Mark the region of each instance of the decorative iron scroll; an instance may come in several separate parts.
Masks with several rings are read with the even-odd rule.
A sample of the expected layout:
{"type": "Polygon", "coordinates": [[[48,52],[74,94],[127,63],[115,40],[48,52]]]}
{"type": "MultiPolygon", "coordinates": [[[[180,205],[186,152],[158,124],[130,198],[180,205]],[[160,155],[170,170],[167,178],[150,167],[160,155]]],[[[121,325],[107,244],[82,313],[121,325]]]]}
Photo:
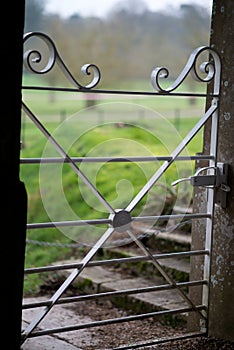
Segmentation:
{"type": "MultiPolygon", "coordinates": [[[[188,75],[190,73],[195,80],[202,82],[209,82],[214,79],[214,95],[219,94],[221,64],[220,63],[220,58],[215,50],[207,46],[203,46],[195,49],[191,54],[184,68],[172,85],[165,89],[159,83],[160,78],[169,78],[169,72],[167,68],[163,67],[154,68],[151,74],[151,82],[154,89],[160,93],[169,93],[177,89],[181,85],[188,75]],[[200,72],[198,71],[197,62],[200,55],[206,51],[210,56],[210,61],[201,63],[199,68],[200,72]],[[202,77],[201,74],[205,74],[205,77],[202,77]]],[[[47,45],[49,52],[49,56],[47,60],[47,63],[44,68],[40,68],[38,64],[42,62],[42,53],[38,50],[27,50],[24,54],[24,65],[27,70],[33,73],[42,74],[48,73],[54,66],[56,62],[70,82],[76,87],[80,89],[91,89],[98,85],[101,75],[99,68],[94,64],[86,64],[81,67],[81,72],[85,75],[91,75],[91,71],[93,74],[93,79],[89,84],[84,86],[77,81],[66,66],[54,44],[50,37],[43,33],[39,32],[29,32],[24,35],[24,43],[30,38],[37,37],[43,41],[47,45]]]]}
{"type": "MultiPolygon", "coordinates": [[[[162,88],[159,83],[159,78],[168,78],[169,72],[167,68],[163,67],[158,67],[153,70],[151,74],[151,82],[153,86],[158,92],[169,93],[173,91],[181,85],[190,72],[193,78],[198,81],[205,82],[209,82],[214,79],[216,79],[215,84],[218,88],[220,85],[220,59],[218,54],[211,48],[206,46],[202,46],[195,49],[191,54],[184,68],[177,78],[173,84],[166,89],[162,88]],[[211,55],[209,62],[202,62],[200,65],[200,72],[207,75],[202,78],[197,69],[197,61],[201,53],[206,51],[211,55]],[[216,74],[216,70],[219,70],[218,74],[216,74]]],[[[216,94],[219,94],[219,90],[213,92],[216,94]]]]}
{"type": "Polygon", "coordinates": [[[62,59],[55,45],[49,36],[43,33],[37,32],[29,32],[24,35],[24,44],[30,37],[37,37],[44,41],[47,46],[49,50],[49,55],[47,63],[43,69],[38,68],[38,63],[40,63],[42,59],[42,54],[37,50],[27,50],[24,54],[24,65],[27,70],[33,73],[42,74],[48,73],[53,67],[56,62],[60,68],[65,75],[74,86],[79,88],[79,89],[83,88],[90,89],[94,87],[99,83],[100,79],[100,70],[96,65],[92,64],[87,64],[81,67],[81,72],[85,75],[90,75],[92,69],[94,77],[92,81],[88,85],[84,86],[79,83],[74,77],[69,70],[62,59]]]}

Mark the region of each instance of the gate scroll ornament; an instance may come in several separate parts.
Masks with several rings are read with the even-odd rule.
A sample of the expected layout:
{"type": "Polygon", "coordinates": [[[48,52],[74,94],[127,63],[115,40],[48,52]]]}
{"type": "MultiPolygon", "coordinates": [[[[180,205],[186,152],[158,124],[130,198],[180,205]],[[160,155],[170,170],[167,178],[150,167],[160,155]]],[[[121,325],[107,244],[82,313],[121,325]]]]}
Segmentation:
{"type": "MultiPolygon", "coordinates": [[[[57,302],[68,287],[90,262],[97,252],[111,236],[114,231],[120,232],[124,230],[128,233],[130,237],[166,280],[168,287],[173,287],[180,295],[187,304],[187,308],[179,309],[179,313],[194,311],[198,313],[206,330],[210,274],[210,257],[209,253],[212,245],[212,224],[214,205],[214,189],[211,185],[208,189],[207,213],[182,214],[184,218],[193,219],[206,218],[206,243],[205,250],[199,252],[205,256],[205,262],[203,286],[203,305],[195,305],[183,290],[168,274],[155,257],[136,235],[131,228],[131,223],[145,221],[153,221],[159,217],[153,216],[133,216],[132,211],[145,196],[165,172],[175,161],[180,160],[180,154],[188,144],[209,119],[212,119],[210,154],[206,156],[194,156],[193,159],[209,159],[209,172],[217,167],[216,151],[217,147],[218,107],[218,102],[220,90],[221,64],[218,53],[212,48],[205,46],[199,47],[192,52],[184,68],[174,83],[165,89],[161,87],[160,80],[169,78],[169,71],[163,67],[153,69],[151,76],[151,82],[155,91],[151,92],[139,91],[120,91],[95,89],[101,78],[100,69],[95,64],[86,64],[80,70],[88,77],[92,76],[91,82],[86,85],[80,84],[71,73],[63,61],[52,40],[45,33],[31,32],[24,35],[24,45],[28,42],[30,38],[38,38],[46,44],[49,52],[47,63],[41,68],[43,54],[38,50],[27,50],[24,54],[24,66],[30,72],[38,74],[45,74],[52,70],[56,63],[74,87],[73,91],[86,93],[90,91],[100,94],[104,93],[113,94],[130,94],[158,96],[166,95],[177,96],[184,96],[211,97],[212,101],[210,106],[194,127],[168,157],[164,157],[162,164],[125,208],[115,209],[104,197],[80,168],[75,160],[71,157],[67,153],[22,100],[22,108],[25,113],[60,154],[62,160],[66,161],[77,175],[108,211],[109,215],[106,219],[86,220],[80,220],[75,223],[63,222],[36,224],[28,224],[29,228],[47,227],[67,225],[96,225],[109,224],[108,228],[88,252],[79,264],[79,267],[75,267],[68,277],[61,285],[30,324],[22,332],[22,344],[28,338],[51,333],[79,329],[79,325],[76,325],[44,331],[36,331],[34,330],[57,302]],[[175,92],[190,73],[196,81],[213,84],[213,94],[198,94],[175,92]],[[203,62],[198,69],[197,65],[202,53],[209,54],[209,62],[203,62]]],[[[38,91],[43,89],[56,90],[56,88],[47,88],[37,87],[38,91]]],[[[118,319],[118,322],[125,322],[128,318],[118,319]]],[[[23,89],[32,89],[32,87],[23,87],[23,89]]],[[[65,87],[62,91],[69,91],[65,87]]],[[[181,215],[174,215],[175,219],[181,215]]],[[[154,312],[153,316],[158,314],[154,312]]]]}

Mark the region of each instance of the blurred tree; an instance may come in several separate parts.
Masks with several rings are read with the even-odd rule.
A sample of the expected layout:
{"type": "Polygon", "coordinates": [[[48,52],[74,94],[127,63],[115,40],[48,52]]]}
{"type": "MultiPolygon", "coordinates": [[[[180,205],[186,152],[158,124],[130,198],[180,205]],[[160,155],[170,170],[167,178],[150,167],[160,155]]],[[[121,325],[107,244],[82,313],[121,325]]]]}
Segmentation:
{"type": "Polygon", "coordinates": [[[24,32],[35,31],[39,31],[43,29],[44,27],[44,17],[45,1],[47,0],[26,0],[25,3],[25,19],[24,32]]]}
{"type": "MultiPolygon", "coordinates": [[[[205,8],[201,6],[195,5],[190,5],[184,4],[186,5],[181,5],[180,11],[182,31],[181,29],[181,40],[183,44],[183,48],[182,52],[187,56],[191,51],[197,47],[202,46],[209,46],[210,25],[211,21],[208,16],[208,14],[205,8]]],[[[188,81],[190,86],[190,90],[194,91],[196,85],[194,80],[189,76],[188,81]]],[[[198,62],[198,67],[200,62],[208,60],[207,52],[205,57],[201,56],[198,62]]],[[[190,102],[193,103],[197,100],[191,98],[190,102]]]]}
{"type": "Polygon", "coordinates": [[[121,0],[115,4],[112,8],[110,12],[110,14],[112,14],[116,12],[121,13],[121,12],[125,12],[129,14],[131,16],[139,15],[147,11],[148,10],[147,3],[143,0],[121,0]]]}
{"type": "Polygon", "coordinates": [[[183,40],[184,46],[190,50],[199,46],[209,43],[210,22],[207,11],[204,7],[196,5],[190,5],[184,4],[186,5],[181,5],[180,11],[181,15],[183,31],[181,31],[181,39],[183,40]]]}
{"type": "MultiPolygon", "coordinates": [[[[65,62],[77,80],[82,84],[86,84],[89,80],[81,74],[80,69],[85,63],[94,63],[101,69],[102,77],[99,87],[109,87],[124,80],[135,79],[149,79],[152,69],[157,66],[164,66],[168,68],[172,79],[176,77],[183,68],[190,53],[195,47],[208,44],[210,15],[202,6],[185,5],[178,9],[174,9],[163,12],[150,12],[143,0],[132,1],[134,0],[121,1],[114,6],[106,18],[88,17],[82,17],[78,13],[74,14],[68,19],[64,19],[57,15],[49,16],[44,14],[42,1],[30,0],[26,11],[33,14],[27,17],[33,22],[34,15],[42,19],[36,26],[38,31],[40,22],[44,25],[43,29],[51,37],[65,62]]],[[[50,84],[64,83],[63,76],[56,66],[49,74],[50,84]]]]}

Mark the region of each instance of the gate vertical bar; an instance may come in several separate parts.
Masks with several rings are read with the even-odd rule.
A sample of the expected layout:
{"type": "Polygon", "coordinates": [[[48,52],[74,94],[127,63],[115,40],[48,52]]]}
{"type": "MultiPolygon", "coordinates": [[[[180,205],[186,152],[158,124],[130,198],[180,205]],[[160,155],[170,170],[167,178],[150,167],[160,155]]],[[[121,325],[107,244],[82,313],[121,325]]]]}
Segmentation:
{"type": "MultiPolygon", "coordinates": [[[[213,230],[214,210],[215,192],[215,188],[211,187],[207,189],[207,212],[211,217],[206,219],[205,242],[205,250],[209,251],[209,255],[204,256],[204,274],[203,278],[209,282],[203,286],[202,302],[207,308],[207,318],[208,316],[209,300],[210,282],[211,260],[211,256],[213,237],[213,230]]],[[[209,166],[216,169],[217,163],[217,135],[218,131],[219,111],[217,110],[212,114],[212,119],[210,139],[210,155],[214,156],[209,162],[209,166]]],[[[218,104],[218,98],[213,98],[212,102],[213,106],[218,104]]],[[[205,326],[201,318],[200,323],[200,327],[207,329],[207,323],[205,326]]],[[[213,169],[210,171],[214,171],[213,169]]]]}
{"type": "MultiPolygon", "coordinates": [[[[2,70],[1,79],[2,88],[1,93],[1,140],[0,144],[1,160],[1,170],[0,174],[1,192],[1,279],[2,283],[1,288],[1,299],[4,303],[1,310],[1,333],[5,339],[6,348],[16,350],[20,349],[21,331],[22,300],[23,288],[26,223],[27,198],[24,185],[19,179],[20,139],[21,115],[21,96],[22,74],[23,33],[25,4],[24,0],[17,1],[17,14],[14,18],[14,21],[10,21],[11,34],[7,33],[5,22],[1,21],[2,32],[1,41],[2,62],[1,66],[2,70]]],[[[12,2],[4,2],[3,15],[12,16],[14,10],[12,6],[12,2]]]]}

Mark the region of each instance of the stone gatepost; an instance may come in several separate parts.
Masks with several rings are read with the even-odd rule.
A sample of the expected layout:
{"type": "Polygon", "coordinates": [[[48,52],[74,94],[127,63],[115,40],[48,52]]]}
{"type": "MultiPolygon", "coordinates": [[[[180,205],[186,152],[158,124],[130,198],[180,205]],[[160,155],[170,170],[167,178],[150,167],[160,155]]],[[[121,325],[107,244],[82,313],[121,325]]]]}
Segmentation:
{"type": "MultiPolygon", "coordinates": [[[[217,158],[219,162],[227,163],[229,168],[228,184],[231,189],[227,197],[227,205],[225,209],[218,205],[215,205],[213,229],[213,246],[211,256],[211,274],[210,289],[208,311],[208,335],[214,337],[230,341],[234,341],[234,64],[234,40],[233,36],[234,32],[234,2],[225,0],[213,0],[213,6],[210,35],[210,46],[216,50],[220,55],[222,64],[222,71],[219,121],[217,158]]],[[[192,249],[203,249],[205,237],[205,224],[204,219],[193,223],[192,232],[192,249]]],[[[202,279],[203,260],[200,256],[191,258],[191,280],[198,279],[202,279]]],[[[206,197],[203,189],[195,189],[194,198],[194,211],[202,211],[205,207],[206,197]]],[[[194,302],[200,304],[202,300],[201,294],[202,290],[199,286],[191,289],[190,296],[194,302]]],[[[199,327],[199,321],[197,315],[190,315],[188,322],[188,326],[189,330],[197,330],[199,327]]],[[[207,123],[204,133],[204,145],[203,150],[205,155],[209,147],[210,141],[209,137],[210,125],[207,123]]]]}

